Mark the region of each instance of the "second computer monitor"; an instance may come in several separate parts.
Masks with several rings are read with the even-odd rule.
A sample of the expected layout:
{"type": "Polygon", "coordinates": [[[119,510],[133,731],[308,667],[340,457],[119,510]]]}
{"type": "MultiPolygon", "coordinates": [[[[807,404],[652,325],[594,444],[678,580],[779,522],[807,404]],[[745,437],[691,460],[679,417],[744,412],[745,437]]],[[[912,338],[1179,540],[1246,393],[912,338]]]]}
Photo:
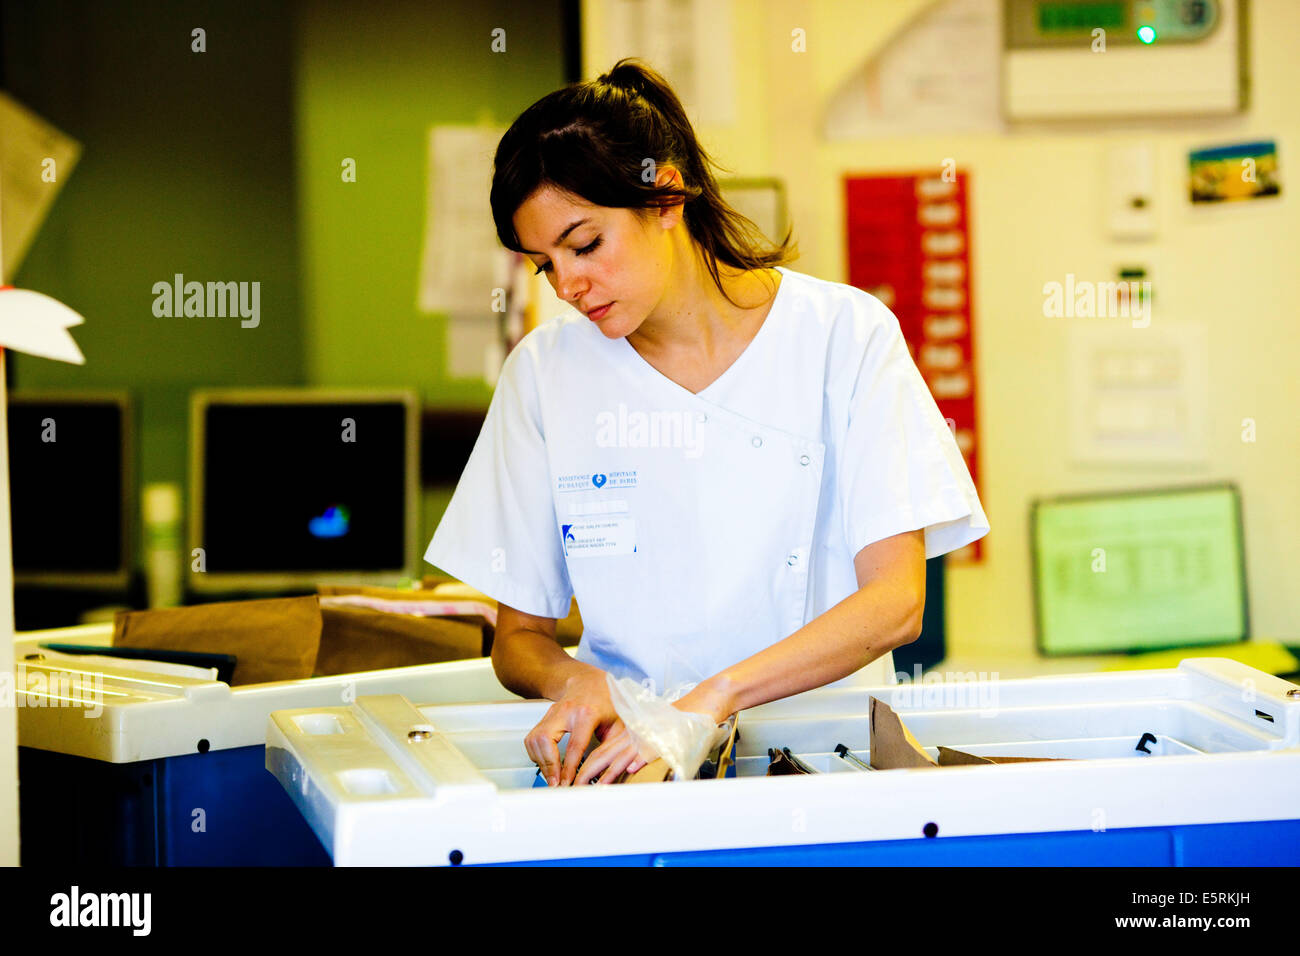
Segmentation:
{"type": "Polygon", "coordinates": [[[212,390],[194,394],[191,410],[191,496],[187,582],[194,591],[271,590],[310,587],[323,583],[393,584],[415,572],[419,401],[413,392],[278,389],[274,390],[212,390]]]}
{"type": "Polygon", "coordinates": [[[1248,609],[1239,495],[1234,485],[1221,484],[1063,497],[1034,501],[1031,518],[1038,643],[1043,654],[1089,654],[1140,651],[1240,641],[1249,637],[1248,609]]]}

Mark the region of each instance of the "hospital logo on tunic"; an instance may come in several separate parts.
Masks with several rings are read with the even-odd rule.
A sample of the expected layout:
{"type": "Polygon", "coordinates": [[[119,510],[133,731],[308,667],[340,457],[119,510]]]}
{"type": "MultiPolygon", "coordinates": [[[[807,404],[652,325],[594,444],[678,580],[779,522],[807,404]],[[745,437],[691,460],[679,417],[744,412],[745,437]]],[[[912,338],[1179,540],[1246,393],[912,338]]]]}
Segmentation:
{"type": "Polygon", "coordinates": [[[620,489],[630,489],[638,486],[637,470],[625,470],[605,473],[573,472],[559,475],[556,479],[556,492],[560,494],[581,493],[593,494],[593,488],[604,493],[620,489]]]}

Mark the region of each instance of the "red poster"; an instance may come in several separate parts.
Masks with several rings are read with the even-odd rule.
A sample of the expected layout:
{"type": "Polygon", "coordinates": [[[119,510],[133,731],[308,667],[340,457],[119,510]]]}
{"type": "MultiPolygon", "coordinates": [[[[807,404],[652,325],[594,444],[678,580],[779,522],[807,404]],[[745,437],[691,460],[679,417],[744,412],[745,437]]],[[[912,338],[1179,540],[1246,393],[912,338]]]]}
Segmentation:
{"type": "MultiPolygon", "coordinates": [[[[896,315],[914,361],[954,434],[978,492],[979,488],[967,193],[968,174],[951,169],[902,175],[846,177],[846,216],[849,283],[875,295],[896,315]]],[[[982,561],[982,539],[948,555],[951,562],[982,561]]]]}

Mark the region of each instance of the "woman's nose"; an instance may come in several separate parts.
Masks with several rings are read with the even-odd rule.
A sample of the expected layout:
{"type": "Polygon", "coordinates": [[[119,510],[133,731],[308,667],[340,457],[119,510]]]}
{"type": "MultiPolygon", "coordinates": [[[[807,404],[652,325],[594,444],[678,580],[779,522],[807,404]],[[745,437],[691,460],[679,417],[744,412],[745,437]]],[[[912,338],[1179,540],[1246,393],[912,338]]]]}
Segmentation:
{"type": "MultiPolygon", "coordinates": [[[[563,273],[557,273],[557,279],[556,283],[557,293],[561,299],[571,303],[576,303],[585,288],[585,282],[569,268],[563,273]]],[[[556,268],[553,263],[552,268],[556,268]]]]}

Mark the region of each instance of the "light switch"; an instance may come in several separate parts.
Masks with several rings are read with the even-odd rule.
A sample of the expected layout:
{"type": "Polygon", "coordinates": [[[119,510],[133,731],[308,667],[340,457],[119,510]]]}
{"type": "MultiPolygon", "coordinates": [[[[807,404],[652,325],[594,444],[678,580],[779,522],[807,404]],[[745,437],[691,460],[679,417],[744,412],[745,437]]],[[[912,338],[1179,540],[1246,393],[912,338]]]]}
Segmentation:
{"type": "Polygon", "coordinates": [[[1119,239],[1146,239],[1156,235],[1155,201],[1155,175],[1154,148],[1149,144],[1130,144],[1110,147],[1109,156],[1109,167],[1107,207],[1111,237],[1119,239]]]}

